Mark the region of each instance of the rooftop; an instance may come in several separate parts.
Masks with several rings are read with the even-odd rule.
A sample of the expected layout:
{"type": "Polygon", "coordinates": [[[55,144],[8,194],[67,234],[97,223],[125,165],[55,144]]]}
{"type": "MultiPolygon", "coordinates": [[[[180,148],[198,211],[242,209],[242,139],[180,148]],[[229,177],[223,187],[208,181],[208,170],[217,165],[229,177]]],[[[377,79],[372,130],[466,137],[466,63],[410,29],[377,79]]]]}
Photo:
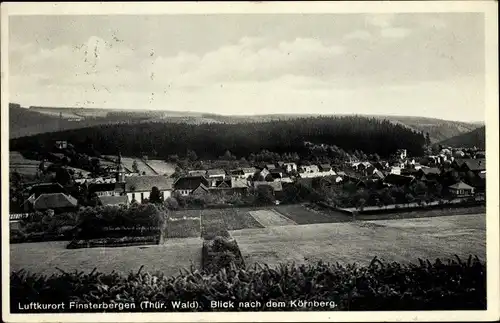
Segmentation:
{"type": "Polygon", "coordinates": [[[53,209],[66,208],[75,207],[78,205],[78,201],[73,197],[69,195],[62,193],[50,193],[48,194],[42,194],[35,200],[33,204],[35,209],[41,210],[48,209],[53,209]]]}
{"type": "Polygon", "coordinates": [[[139,176],[127,177],[125,181],[125,190],[128,192],[134,191],[135,192],[141,192],[151,191],[153,187],[157,187],[160,191],[171,190],[173,189],[174,180],[168,177],[160,175],[153,175],[149,176],[139,176]]]}

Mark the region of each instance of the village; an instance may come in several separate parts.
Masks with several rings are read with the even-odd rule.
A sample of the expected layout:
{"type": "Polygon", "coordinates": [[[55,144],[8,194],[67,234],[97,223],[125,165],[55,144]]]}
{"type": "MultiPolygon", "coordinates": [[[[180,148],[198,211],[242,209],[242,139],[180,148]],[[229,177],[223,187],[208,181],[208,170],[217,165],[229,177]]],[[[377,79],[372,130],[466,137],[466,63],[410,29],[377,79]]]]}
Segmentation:
{"type": "MultiPolygon", "coordinates": [[[[32,182],[21,181],[17,175],[15,165],[10,165],[13,172],[11,190],[14,202],[11,206],[11,221],[16,221],[34,211],[66,212],[90,205],[114,206],[153,202],[167,203],[174,208],[178,208],[179,200],[208,199],[208,203],[192,203],[191,207],[203,207],[208,204],[221,205],[232,204],[258,192],[263,192],[261,201],[246,202],[248,206],[257,203],[294,203],[293,199],[287,196],[288,188],[299,185],[313,189],[320,194],[326,195],[325,188],[335,188],[336,193],[349,185],[352,196],[354,192],[396,188],[402,190],[407,200],[400,204],[433,202],[440,199],[459,201],[470,198],[484,200],[486,173],[485,153],[475,148],[464,148],[440,147],[438,154],[421,157],[408,156],[405,149],[398,150],[390,160],[382,160],[377,156],[370,160],[350,159],[339,163],[314,163],[309,161],[289,160],[233,163],[242,164],[246,167],[229,168],[231,163],[206,162],[201,169],[193,169],[191,165],[184,163],[184,170],[173,164],[164,174],[160,173],[168,163],[161,160],[148,160],[147,155],[140,158],[123,158],[119,156],[108,156],[104,159],[92,159],[90,165],[98,164],[95,171],[76,171],[68,166],[73,155],[67,155],[71,144],[64,141],[55,142],[57,152],[48,154],[39,164],[34,177],[39,179],[32,182]],[[411,185],[421,190],[416,194],[408,190],[411,185]],[[430,201],[429,196],[432,190],[435,194],[430,201]],[[213,165],[224,166],[215,168],[207,168],[213,165]],[[143,169],[139,170],[138,161],[143,169]],[[128,168],[123,164],[127,160],[128,168]],[[45,176],[40,181],[42,172],[45,176]],[[160,164],[163,168],[155,166],[160,164]]],[[[366,198],[361,201],[352,201],[343,205],[344,209],[388,206],[397,203],[394,198],[383,201],[366,198]]],[[[326,147],[307,142],[305,146],[312,150],[326,147]]],[[[343,203],[334,202],[334,208],[343,203]]]]}

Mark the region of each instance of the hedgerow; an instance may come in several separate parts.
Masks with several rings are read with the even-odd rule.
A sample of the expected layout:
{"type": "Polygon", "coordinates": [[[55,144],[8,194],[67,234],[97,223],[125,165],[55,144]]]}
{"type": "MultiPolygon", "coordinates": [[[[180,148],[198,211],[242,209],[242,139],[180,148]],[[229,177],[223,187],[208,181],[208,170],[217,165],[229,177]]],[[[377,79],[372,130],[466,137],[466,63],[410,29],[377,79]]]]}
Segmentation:
{"type": "MultiPolygon", "coordinates": [[[[275,268],[258,265],[248,268],[237,268],[234,264],[217,272],[208,272],[191,269],[175,277],[167,277],[163,275],[138,272],[125,275],[114,272],[105,274],[94,271],[90,273],[77,272],[71,273],[62,272],[48,277],[22,271],[11,273],[11,312],[17,312],[17,304],[30,302],[53,303],[74,301],[81,302],[136,303],[135,311],[141,311],[139,304],[143,301],[166,301],[167,307],[157,311],[179,311],[169,307],[170,301],[197,301],[197,311],[229,310],[210,308],[210,301],[259,301],[263,304],[270,300],[287,302],[299,299],[305,301],[334,301],[336,306],[333,310],[453,310],[484,310],[486,306],[486,265],[477,258],[469,257],[468,261],[463,261],[458,258],[444,262],[438,259],[434,262],[419,260],[419,264],[382,263],[375,257],[369,266],[330,264],[320,262],[316,264],[295,266],[282,264],[275,268]]],[[[331,308],[269,308],[263,307],[258,310],[332,310],[331,308]]]]}

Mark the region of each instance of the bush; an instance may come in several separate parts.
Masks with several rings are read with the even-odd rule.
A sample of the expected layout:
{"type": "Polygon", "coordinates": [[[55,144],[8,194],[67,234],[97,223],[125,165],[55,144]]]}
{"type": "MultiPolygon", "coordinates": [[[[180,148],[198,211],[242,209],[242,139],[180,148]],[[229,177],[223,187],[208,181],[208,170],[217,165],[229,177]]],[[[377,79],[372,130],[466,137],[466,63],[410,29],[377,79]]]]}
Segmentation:
{"type": "Polygon", "coordinates": [[[91,248],[96,247],[120,247],[129,246],[140,245],[159,244],[159,238],[154,236],[133,236],[131,237],[127,236],[117,238],[107,238],[87,240],[73,240],[67,245],[67,249],[91,248]]]}
{"type": "Polygon", "coordinates": [[[120,236],[124,234],[132,236],[157,235],[164,226],[166,222],[166,213],[163,207],[159,205],[149,204],[142,204],[129,207],[122,206],[118,207],[114,206],[110,206],[93,208],[88,207],[81,210],[78,214],[78,222],[79,234],[78,238],[89,239],[120,236]]]}
{"type": "Polygon", "coordinates": [[[240,251],[236,241],[230,237],[221,236],[217,236],[212,240],[205,240],[203,244],[202,253],[202,257],[203,269],[208,272],[216,272],[223,268],[229,269],[235,267],[241,268],[244,267],[244,262],[240,251]]]}
{"type": "MultiPolygon", "coordinates": [[[[157,311],[180,311],[171,307],[170,300],[196,301],[198,306],[194,311],[212,311],[229,309],[212,309],[209,302],[213,300],[233,300],[236,304],[240,301],[259,301],[263,306],[268,300],[289,302],[298,299],[306,301],[335,301],[335,310],[367,311],[398,310],[486,310],[486,268],[485,263],[471,257],[466,262],[458,259],[453,261],[442,262],[438,259],[434,262],[419,260],[419,264],[382,263],[375,258],[369,266],[318,263],[313,265],[280,265],[276,268],[256,265],[251,268],[238,269],[234,265],[211,273],[204,273],[193,269],[176,277],[167,277],[161,274],[153,275],[139,272],[124,275],[114,272],[109,274],[76,272],[59,274],[48,277],[22,271],[10,273],[11,312],[19,312],[18,304],[48,301],[53,304],[72,300],[78,302],[87,301],[113,303],[134,303],[136,312],[142,311],[139,305],[142,301],[164,301],[167,307],[157,311]]],[[[278,310],[332,310],[332,307],[306,308],[288,306],[278,310]]],[[[276,308],[261,307],[260,310],[276,311],[276,308]]],[[[223,256],[221,262],[230,257],[223,256]]],[[[106,310],[110,312],[119,310],[106,310]]]]}

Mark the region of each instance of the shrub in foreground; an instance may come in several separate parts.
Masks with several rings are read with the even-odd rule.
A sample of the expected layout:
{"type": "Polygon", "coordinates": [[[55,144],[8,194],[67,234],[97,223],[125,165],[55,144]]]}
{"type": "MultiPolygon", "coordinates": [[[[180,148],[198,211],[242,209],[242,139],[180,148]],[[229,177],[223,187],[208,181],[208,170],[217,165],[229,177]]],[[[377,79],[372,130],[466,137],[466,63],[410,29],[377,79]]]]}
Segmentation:
{"type": "Polygon", "coordinates": [[[237,243],[232,237],[217,236],[212,240],[206,240],[203,242],[202,253],[202,263],[203,269],[207,272],[217,272],[221,269],[239,268],[244,268],[244,261],[237,243]]]}
{"type": "Polygon", "coordinates": [[[295,300],[336,302],[334,310],[468,310],[484,310],[486,306],[486,265],[477,258],[461,261],[457,256],[457,260],[443,262],[438,259],[434,263],[419,260],[419,264],[382,263],[375,258],[369,266],[329,264],[321,263],[313,265],[281,265],[276,268],[257,265],[251,268],[238,268],[232,263],[230,268],[211,273],[192,269],[174,277],[137,272],[124,275],[115,272],[104,274],[94,271],[90,274],[81,272],[56,274],[49,277],[23,272],[12,272],[10,277],[11,289],[11,311],[16,312],[19,303],[44,302],[56,303],[74,301],[136,304],[135,311],[141,311],[139,304],[143,301],[164,301],[167,307],[156,311],[176,311],[169,305],[171,301],[197,301],[197,311],[224,310],[210,308],[211,300],[236,302],[235,310],[246,310],[237,306],[238,302],[259,301],[263,306],[258,310],[332,310],[332,308],[298,307],[268,308],[264,306],[269,300],[287,302],[295,300]]]}

